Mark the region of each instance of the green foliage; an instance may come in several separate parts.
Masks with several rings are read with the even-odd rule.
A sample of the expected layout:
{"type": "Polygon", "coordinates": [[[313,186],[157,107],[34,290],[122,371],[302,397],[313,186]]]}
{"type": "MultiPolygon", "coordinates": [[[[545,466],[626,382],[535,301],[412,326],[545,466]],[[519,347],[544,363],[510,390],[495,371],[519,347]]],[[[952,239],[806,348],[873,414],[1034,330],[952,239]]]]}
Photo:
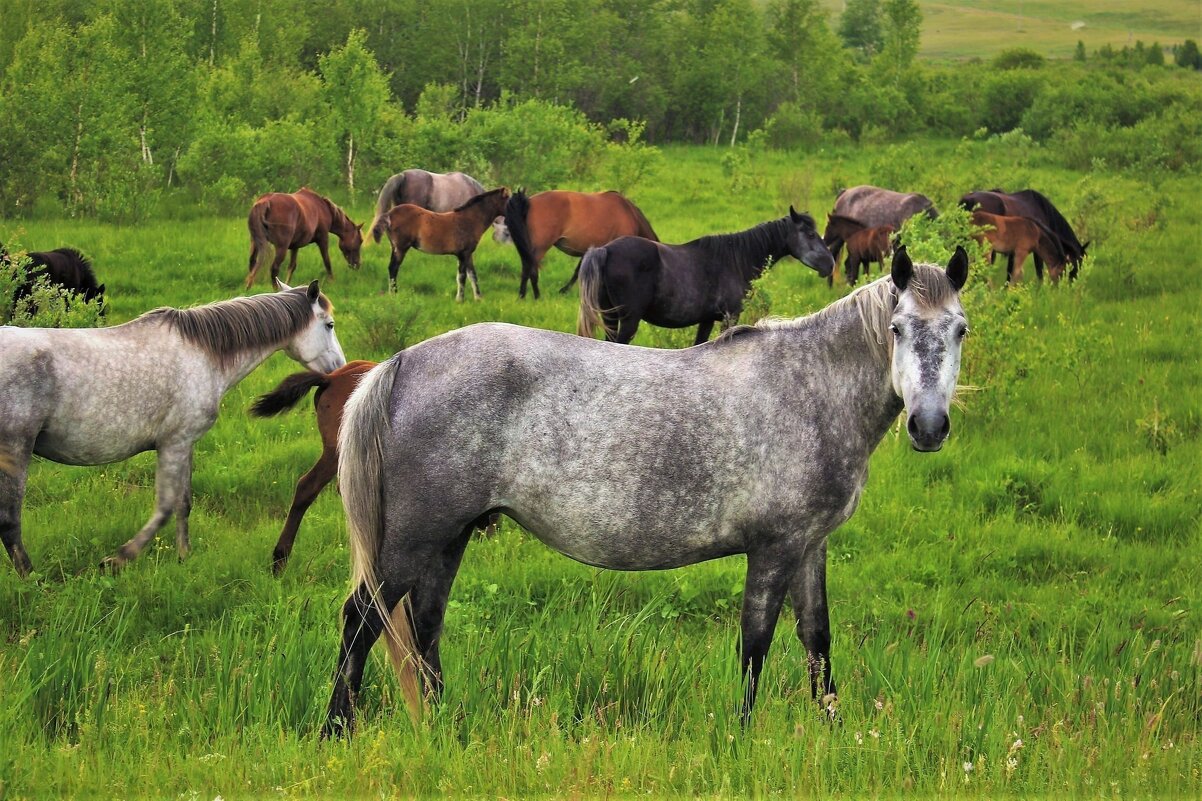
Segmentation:
{"type": "Polygon", "coordinates": [[[863,58],[869,58],[880,52],[884,42],[881,19],[881,0],[849,0],[845,3],[838,31],[845,46],[859,53],[863,58]]]}
{"type": "Polygon", "coordinates": [[[1003,70],[1024,69],[1041,69],[1046,63],[1043,57],[1034,51],[1026,48],[1012,48],[1001,52],[991,60],[995,69],[1003,70]]]}
{"type": "Polygon", "coordinates": [[[1181,46],[1176,49],[1174,60],[1177,66],[1189,69],[1198,70],[1202,70],[1202,54],[1195,40],[1191,39],[1186,39],[1181,46]]]}

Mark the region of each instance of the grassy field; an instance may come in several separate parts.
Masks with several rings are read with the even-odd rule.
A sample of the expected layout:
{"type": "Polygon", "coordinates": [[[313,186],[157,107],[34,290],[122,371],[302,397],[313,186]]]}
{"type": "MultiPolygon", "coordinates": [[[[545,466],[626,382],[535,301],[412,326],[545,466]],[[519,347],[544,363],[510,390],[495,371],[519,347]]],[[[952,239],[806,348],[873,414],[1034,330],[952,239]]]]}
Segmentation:
{"type": "MultiPolygon", "coordinates": [[[[1202,39],[1202,4],[1195,0],[1141,0],[1134,2],[1119,0],[999,0],[987,3],[971,0],[918,0],[924,16],[920,54],[925,57],[940,59],[979,57],[987,58],[1006,48],[1025,47],[1050,57],[1071,57],[1078,41],[1083,41],[1089,53],[1107,44],[1119,49],[1142,39],[1146,46],[1156,41],[1166,47],[1189,38],[1202,39]]],[[[825,0],[835,27],[844,4],[841,0],[825,0]]]]}
{"type": "MultiPolygon", "coordinates": [[[[367,671],[358,736],[348,743],[318,741],[333,668],[349,558],[339,499],[329,490],[310,511],[284,578],[270,577],[270,552],[297,479],[320,451],[310,408],[267,422],[247,418],[249,402],[298,366],[278,354],[227,396],[219,421],[197,446],[191,558],[180,564],[168,536],[117,577],[100,575],[94,566],[144,522],[153,501],[153,455],[96,469],[38,463],[30,476],[24,536],[39,578],[21,582],[6,563],[0,572],[0,799],[52,796],[199,798],[288,797],[887,796],[911,793],[970,796],[1197,797],[1202,790],[1202,638],[1196,618],[1202,584],[1202,350],[1195,330],[1202,299],[1194,256],[1201,231],[1195,178],[1066,173],[997,142],[933,143],[756,157],[732,174],[719,166],[722,150],[668,149],[658,174],[632,194],[665,240],[678,241],[783,215],[789,201],[824,215],[838,186],[871,182],[928,191],[944,209],[970,187],[1034,185],[1049,194],[1093,243],[1083,277],[1074,286],[999,288],[1004,268],[974,265],[964,302],[974,331],[965,345],[963,382],[978,387],[953,414],[953,437],[940,454],[917,454],[892,434],[878,448],[860,510],[831,540],[829,588],[842,723],[824,724],[809,699],[804,659],[788,616],[782,617],[754,725],[740,729],[735,651],[743,562],[734,558],[674,571],[622,575],[583,567],[553,553],[507,521],[495,537],[472,543],[452,596],[442,654],[449,686],[444,703],[417,727],[408,722],[381,657],[367,671]]],[[[573,331],[577,300],[554,292],[573,266],[561,253],[547,259],[541,302],[517,300],[517,254],[486,239],[477,255],[484,301],[454,304],[454,259],[410,255],[396,297],[384,296],[386,250],[368,249],[358,274],[337,260],[331,294],[347,358],[379,358],[442,331],[482,319],[573,331]]],[[[242,218],[153,222],[126,228],[70,220],[0,222],[0,238],[42,249],[72,243],[92,255],[118,323],[160,304],[194,304],[239,294],[248,237],[242,218]]],[[[789,260],[778,265],[763,286],[774,315],[806,314],[845,291],[789,260]]],[[[683,347],[692,334],[643,328],[635,344],[683,347]]],[[[318,255],[303,251],[297,282],[319,276],[318,255]]],[[[372,199],[360,197],[354,219],[366,219],[372,199]]]]}

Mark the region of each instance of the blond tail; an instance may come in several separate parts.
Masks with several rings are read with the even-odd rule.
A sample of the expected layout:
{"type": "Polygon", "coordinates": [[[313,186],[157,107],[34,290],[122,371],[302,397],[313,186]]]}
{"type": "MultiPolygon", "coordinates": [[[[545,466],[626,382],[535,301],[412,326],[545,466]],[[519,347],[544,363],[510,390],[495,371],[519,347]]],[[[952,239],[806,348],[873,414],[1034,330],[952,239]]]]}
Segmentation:
{"type": "Polygon", "coordinates": [[[586,252],[579,265],[580,309],[579,307],[577,333],[582,337],[593,338],[595,327],[599,324],[611,340],[617,334],[604,321],[600,304],[600,296],[602,281],[602,272],[606,266],[607,250],[603,247],[592,247],[586,252]]]}
{"type": "Polygon", "coordinates": [[[382,510],[382,436],[389,426],[388,407],[396,372],[402,357],[398,354],[365,374],[346,405],[339,433],[339,461],[338,478],[347,519],[352,558],[351,595],[364,586],[385,622],[383,636],[407,706],[414,721],[421,719],[422,697],[418,675],[420,660],[415,644],[408,612],[408,596],[400,600],[391,612],[385,608],[379,595],[380,581],[376,573],[376,564],[384,534],[382,510]]]}

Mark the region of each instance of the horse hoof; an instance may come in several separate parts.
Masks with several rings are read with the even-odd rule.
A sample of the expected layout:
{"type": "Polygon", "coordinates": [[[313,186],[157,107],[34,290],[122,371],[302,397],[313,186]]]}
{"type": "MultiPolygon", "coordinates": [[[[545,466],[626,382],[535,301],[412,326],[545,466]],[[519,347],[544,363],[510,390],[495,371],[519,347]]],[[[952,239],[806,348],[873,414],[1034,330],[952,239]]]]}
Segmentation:
{"type": "Polygon", "coordinates": [[[288,561],[287,557],[274,557],[271,568],[273,576],[277,578],[282,577],[288,561]]]}
{"type": "Polygon", "coordinates": [[[118,573],[129,561],[125,556],[118,555],[111,555],[103,559],[98,568],[103,572],[114,574],[118,573]]]}

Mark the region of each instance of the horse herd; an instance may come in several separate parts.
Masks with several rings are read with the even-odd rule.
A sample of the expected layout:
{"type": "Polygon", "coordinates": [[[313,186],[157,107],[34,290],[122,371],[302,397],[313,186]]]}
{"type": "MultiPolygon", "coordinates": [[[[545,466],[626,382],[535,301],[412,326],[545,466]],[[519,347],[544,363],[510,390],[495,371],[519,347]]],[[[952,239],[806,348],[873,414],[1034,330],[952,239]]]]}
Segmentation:
{"type": "MultiPolygon", "coordinates": [[[[914,213],[936,213],[927,198],[861,186],[841,193],[823,238],[810,215],[797,212],[743,231],[671,246],[660,243],[640,210],[618,193],[484,191],[477,182],[456,195],[436,176],[411,169],[386,183],[369,234],[391,241],[390,288],[408,248],[458,255],[460,297],[466,276],[478,293],[471,254],[489,224],[514,242],[536,298],[539,263],[552,245],[580,257],[581,334],[600,322],[610,342],[499,323],[480,323],[420,342],[381,363],[347,362],[335,334],[334,306],[314,282],[294,289],[277,279],[284,253],[310,242],[317,243],[329,274],[328,235],[334,233],[349,264],[357,267],[363,228],[311,190],[263,196],[250,211],[252,246],[247,286],[252,284],[268,242],[277,248],[271,271],[277,291],[185,309],[155,309],[126,324],[99,329],[0,328],[0,536],[19,575],[33,571],[21,537],[21,509],[32,455],[75,466],[104,464],[156,449],[156,506],[144,527],[103,563],[114,569],[133,559],[174,515],[179,556],[188,554],[193,445],[214,424],[223,394],[278,349],[308,368],[258,400],[251,413],[270,416],[294,405],[313,388],[323,452],[301,479],[273,556],[274,572],[284,569],[306,508],[337,473],[352,547],[353,574],[324,734],[348,731],[369,648],[383,635],[414,711],[443,688],[439,646],[449,593],[471,532],[506,514],[547,545],[585,564],[623,570],[667,569],[733,554],[748,555],[741,644],[744,719],[751,715],[759,678],[785,595],[791,599],[808,660],[813,696],[834,712],[825,574],[827,535],[853,514],[866,481],[868,458],[904,407],[908,439],[915,451],[937,451],[950,433],[949,415],[967,323],[958,295],[968,275],[968,256],[961,247],[945,266],[912,263],[905,248],[871,229],[897,230],[914,213]],[[813,314],[788,321],[734,327],[748,283],[774,261],[789,254],[828,277],[843,246],[849,253],[849,281],[868,254],[883,263],[891,251],[890,272],[813,314]],[[628,347],[640,320],[673,327],[698,324],[697,347],[676,351],[628,347]],[[715,321],[728,330],[708,343],[715,321]]],[[[1019,264],[1030,251],[1053,272],[1078,263],[1086,250],[1043,196],[1029,191],[999,198],[1035,198],[1034,233],[1000,215],[1014,242],[989,241],[1019,264]]]]}

